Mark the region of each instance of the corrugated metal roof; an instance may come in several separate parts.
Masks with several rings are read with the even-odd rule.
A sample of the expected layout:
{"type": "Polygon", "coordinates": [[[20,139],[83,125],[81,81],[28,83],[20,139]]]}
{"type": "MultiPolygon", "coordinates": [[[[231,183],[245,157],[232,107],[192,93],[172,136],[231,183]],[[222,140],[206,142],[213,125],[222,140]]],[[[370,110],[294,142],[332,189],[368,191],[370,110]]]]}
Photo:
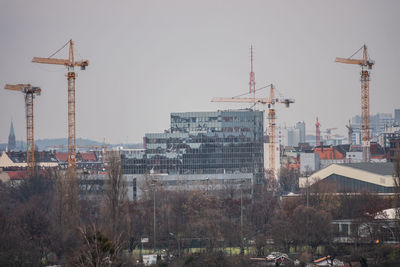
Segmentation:
{"type": "Polygon", "coordinates": [[[394,171],[394,167],[392,162],[378,163],[373,163],[363,162],[361,163],[344,163],[339,165],[341,165],[353,168],[362,170],[381,175],[386,175],[390,176],[393,175],[394,171]]]}

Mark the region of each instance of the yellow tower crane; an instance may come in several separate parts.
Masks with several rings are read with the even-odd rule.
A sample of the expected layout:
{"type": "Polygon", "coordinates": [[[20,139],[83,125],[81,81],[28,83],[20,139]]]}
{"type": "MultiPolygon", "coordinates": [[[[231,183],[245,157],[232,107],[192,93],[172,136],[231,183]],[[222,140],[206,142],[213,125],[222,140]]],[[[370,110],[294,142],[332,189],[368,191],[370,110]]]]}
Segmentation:
{"type": "Polygon", "coordinates": [[[268,106],[268,116],[267,114],[268,122],[269,146],[269,170],[273,178],[276,179],[275,166],[275,154],[276,138],[275,127],[276,113],[274,107],[275,103],[284,103],[288,108],[290,104],[294,103],[294,99],[275,98],[275,88],[273,84],[269,85],[270,89],[270,93],[269,98],[260,98],[252,97],[254,98],[230,97],[217,97],[212,99],[211,102],[222,102],[245,103],[251,103],[255,104],[259,103],[264,105],[267,104],[268,106]]]}
{"type": "Polygon", "coordinates": [[[29,84],[15,84],[17,85],[6,84],[4,89],[18,91],[22,92],[25,96],[25,104],[26,126],[26,131],[27,153],[27,167],[28,173],[31,177],[33,175],[35,163],[34,154],[35,147],[34,144],[34,122],[33,101],[34,97],[41,94],[41,88],[37,87],[34,87],[29,84]]]}
{"type": "Polygon", "coordinates": [[[74,71],[74,66],[79,66],[83,70],[88,66],[89,62],[88,60],[75,61],[74,56],[74,44],[72,40],[71,40],[61,48],[56,53],[69,44],[69,55],[68,59],[56,59],[51,56],[47,58],[35,57],[33,58],[32,62],[37,63],[47,64],[62,65],[66,66],[68,70],[67,76],[68,82],[68,167],[73,170],[77,169],[76,168],[76,132],[75,109],[75,83],[76,75],[74,71]]]}
{"type": "Polygon", "coordinates": [[[370,157],[370,112],[369,103],[370,105],[369,96],[369,88],[370,74],[369,70],[371,70],[375,62],[369,58],[367,51],[367,46],[365,45],[348,58],[336,58],[334,62],[349,64],[353,64],[361,66],[361,110],[362,124],[361,128],[362,134],[362,148],[363,162],[368,162],[370,157]],[[358,52],[363,50],[363,59],[352,59],[351,57],[358,53],[358,52]]]}

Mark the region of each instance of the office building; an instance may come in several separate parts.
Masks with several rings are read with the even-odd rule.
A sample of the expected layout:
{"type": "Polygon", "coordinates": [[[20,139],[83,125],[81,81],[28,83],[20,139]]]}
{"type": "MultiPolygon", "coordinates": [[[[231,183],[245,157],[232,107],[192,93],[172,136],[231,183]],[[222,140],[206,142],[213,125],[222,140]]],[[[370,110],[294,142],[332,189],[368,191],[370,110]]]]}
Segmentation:
{"type": "Polygon", "coordinates": [[[170,122],[170,129],[162,133],[147,133],[144,138],[144,151],[128,154],[122,153],[123,166],[125,174],[150,174],[187,175],[228,174],[249,173],[253,174],[253,182],[257,184],[263,183],[264,175],[264,164],[263,117],[263,111],[248,110],[233,110],[209,112],[195,112],[171,113],[170,122]]]}

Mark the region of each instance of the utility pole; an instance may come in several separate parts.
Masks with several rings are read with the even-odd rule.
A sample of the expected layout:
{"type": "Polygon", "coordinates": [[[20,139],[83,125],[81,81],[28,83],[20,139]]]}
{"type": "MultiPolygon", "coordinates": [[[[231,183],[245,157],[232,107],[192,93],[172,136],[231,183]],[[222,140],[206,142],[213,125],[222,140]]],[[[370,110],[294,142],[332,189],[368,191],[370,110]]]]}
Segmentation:
{"type": "Polygon", "coordinates": [[[306,191],[307,189],[306,194],[306,206],[309,207],[309,191],[308,176],[307,179],[307,186],[306,191]]]}
{"type": "Polygon", "coordinates": [[[244,241],[243,232],[243,184],[246,183],[246,180],[242,179],[240,182],[239,187],[240,185],[240,254],[243,255],[244,253],[244,244],[243,239],[244,241]]]}
{"type": "Polygon", "coordinates": [[[243,190],[242,185],[241,183],[240,198],[240,234],[241,242],[240,240],[241,248],[241,252],[240,252],[243,256],[244,252],[243,235],[243,190]]]}

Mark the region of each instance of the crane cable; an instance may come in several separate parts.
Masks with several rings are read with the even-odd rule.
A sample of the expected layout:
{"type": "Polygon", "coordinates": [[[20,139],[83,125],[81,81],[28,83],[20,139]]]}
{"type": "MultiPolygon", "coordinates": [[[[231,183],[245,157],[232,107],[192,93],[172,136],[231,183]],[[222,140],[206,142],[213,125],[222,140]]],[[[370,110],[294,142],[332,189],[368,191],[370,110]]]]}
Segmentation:
{"type": "MultiPolygon", "coordinates": [[[[256,89],[255,92],[256,92],[260,90],[264,89],[272,85],[270,83],[269,85],[256,89]]],[[[247,93],[241,94],[233,97],[231,98],[235,98],[249,94],[251,94],[249,92],[247,93]]]]}
{"type": "Polygon", "coordinates": [[[49,58],[51,58],[52,57],[64,48],[68,45],[70,41],[68,41],[68,42],[55,52],[48,57],[49,58]]]}
{"type": "Polygon", "coordinates": [[[363,46],[359,49],[349,57],[347,58],[350,59],[365,47],[363,46]]]}

